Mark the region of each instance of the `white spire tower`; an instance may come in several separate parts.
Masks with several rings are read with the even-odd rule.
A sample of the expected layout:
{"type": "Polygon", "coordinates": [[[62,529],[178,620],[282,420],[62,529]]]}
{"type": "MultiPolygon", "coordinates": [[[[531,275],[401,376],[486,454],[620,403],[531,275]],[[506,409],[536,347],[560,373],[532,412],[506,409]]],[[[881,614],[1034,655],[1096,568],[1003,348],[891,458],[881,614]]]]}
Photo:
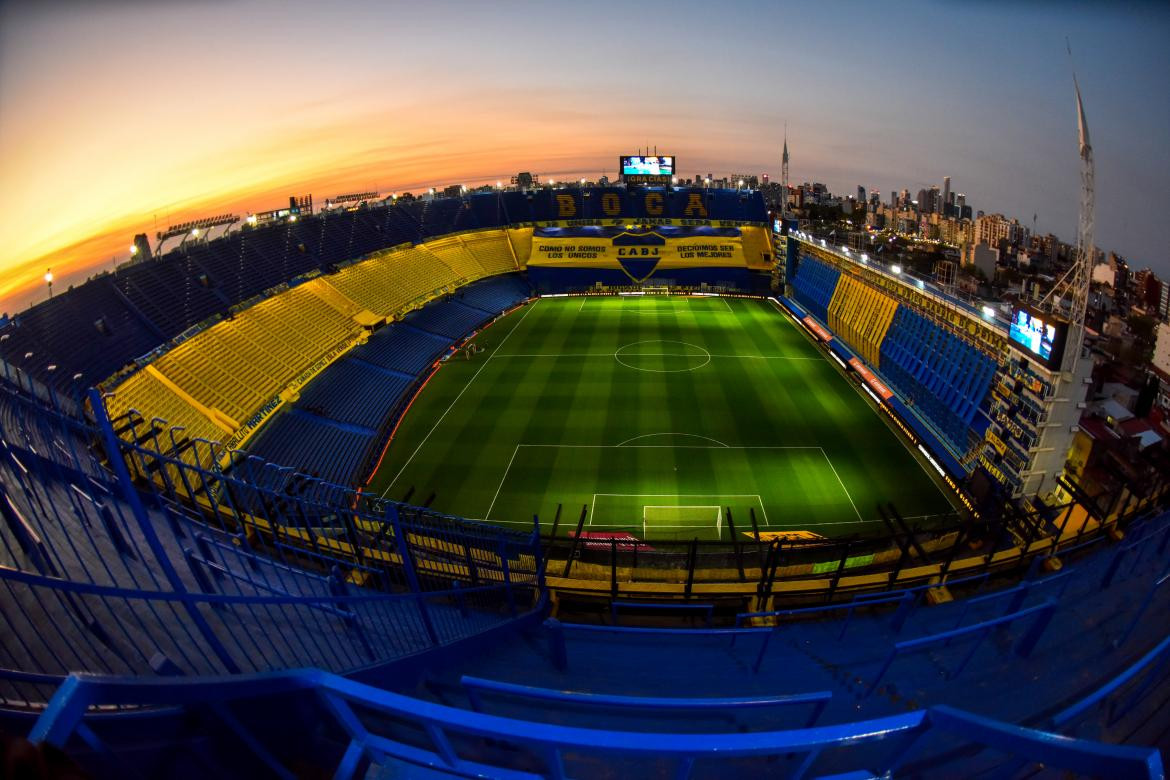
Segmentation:
{"type": "Polygon", "coordinates": [[[781,179],[782,191],[782,203],[781,214],[788,214],[789,180],[789,154],[787,144],[786,122],[785,124],[784,139],[782,157],[782,175],[781,179]]]}

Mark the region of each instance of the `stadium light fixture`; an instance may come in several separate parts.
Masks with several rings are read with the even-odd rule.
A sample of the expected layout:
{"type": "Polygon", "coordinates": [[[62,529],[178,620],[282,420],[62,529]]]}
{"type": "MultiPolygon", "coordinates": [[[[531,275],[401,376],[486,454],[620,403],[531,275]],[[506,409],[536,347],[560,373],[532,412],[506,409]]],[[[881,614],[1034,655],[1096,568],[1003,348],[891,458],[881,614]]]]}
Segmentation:
{"type": "Polygon", "coordinates": [[[296,214],[293,214],[289,216],[288,220],[291,224],[291,222],[296,222],[298,218],[296,214]]]}
{"type": "Polygon", "coordinates": [[[903,268],[899,265],[895,264],[890,266],[891,272],[895,274],[901,274],[903,268]]]}
{"type": "Polygon", "coordinates": [[[257,224],[258,220],[256,214],[250,214],[246,219],[247,224],[254,226],[257,224]]]}
{"type": "Polygon", "coordinates": [[[869,258],[867,253],[862,253],[861,256],[861,261],[864,263],[868,263],[869,258]]]}
{"type": "Polygon", "coordinates": [[[983,316],[988,319],[993,319],[995,315],[995,310],[992,306],[984,305],[982,309],[983,316]]]}
{"type": "Polygon", "coordinates": [[[502,189],[502,183],[501,181],[497,181],[496,184],[496,188],[498,189],[502,189]]]}

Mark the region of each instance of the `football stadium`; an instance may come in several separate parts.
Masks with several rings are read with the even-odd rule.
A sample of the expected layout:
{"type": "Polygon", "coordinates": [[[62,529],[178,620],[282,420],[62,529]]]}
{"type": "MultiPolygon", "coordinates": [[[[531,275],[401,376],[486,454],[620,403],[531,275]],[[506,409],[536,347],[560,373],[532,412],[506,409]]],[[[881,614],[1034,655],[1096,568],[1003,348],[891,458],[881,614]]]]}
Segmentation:
{"type": "Polygon", "coordinates": [[[814,237],[768,207],[757,189],[674,185],[672,157],[623,159],[625,179],[611,186],[541,186],[411,200],[362,198],[322,211],[295,197],[288,209],[117,267],[7,319],[0,330],[0,622],[0,726],[39,745],[48,770],[116,777],[697,777],[1046,776],[1161,777],[1170,661],[1170,521],[1163,477],[1092,494],[1066,464],[1088,363],[1082,356],[1083,321],[1031,307],[1005,314],[973,305],[856,249],[814,237]]]}

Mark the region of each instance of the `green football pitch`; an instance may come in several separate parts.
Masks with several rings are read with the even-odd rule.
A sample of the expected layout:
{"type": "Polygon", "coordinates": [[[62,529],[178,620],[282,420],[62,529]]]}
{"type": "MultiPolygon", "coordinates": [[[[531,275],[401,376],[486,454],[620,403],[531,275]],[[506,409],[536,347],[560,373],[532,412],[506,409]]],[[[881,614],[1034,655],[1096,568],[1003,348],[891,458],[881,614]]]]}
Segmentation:
{"type": "Polygon", "coordinates": [[[767,300],[705,297],[623,296],[543,298],[513,312],[475,337],[483,350],[469,358],[453,356],[428,382],[403,419],[367,490],[391,498],[423,502],[433,493],[432,508],[465,517],[530,528],[535,515],[548,533],[559,505],[563,505],[558,536],[572,531],[586,506],[586,532],[626,532],[645,540],[682,539],[730,540],[732,525],[741,534],[752,530],[752,520],[761,531],[808,531],[825,536],[885,532],[877,507],[892,502],[905,519],[925,526],[953,521],[954,507],[909,447],[888,426],[875,406],[812,344],[804,332],[767,300]]]}

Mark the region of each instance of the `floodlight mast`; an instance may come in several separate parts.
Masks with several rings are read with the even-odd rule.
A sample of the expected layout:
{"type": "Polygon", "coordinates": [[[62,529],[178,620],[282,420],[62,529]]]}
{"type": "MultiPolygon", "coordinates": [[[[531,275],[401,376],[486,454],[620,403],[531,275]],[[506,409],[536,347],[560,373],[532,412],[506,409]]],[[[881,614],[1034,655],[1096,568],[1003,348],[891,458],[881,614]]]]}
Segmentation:
{"type": "Polygon", "coordinates": [[[1081,181],[1077,244],[1073,264],[1039,303],[1042,309],[1068,319],[1069,331],[1061,367],[1063,373],[1074,374],[1081,356],[1085,331],[1085,323],[1093,265],[1095,260],[1094,229],[1095,200],[1094,191],[1095,167],[1088,129],[1078,82],[1073,74],[1078,124],[1079,154],[1081,161],[1081,181]]]}

